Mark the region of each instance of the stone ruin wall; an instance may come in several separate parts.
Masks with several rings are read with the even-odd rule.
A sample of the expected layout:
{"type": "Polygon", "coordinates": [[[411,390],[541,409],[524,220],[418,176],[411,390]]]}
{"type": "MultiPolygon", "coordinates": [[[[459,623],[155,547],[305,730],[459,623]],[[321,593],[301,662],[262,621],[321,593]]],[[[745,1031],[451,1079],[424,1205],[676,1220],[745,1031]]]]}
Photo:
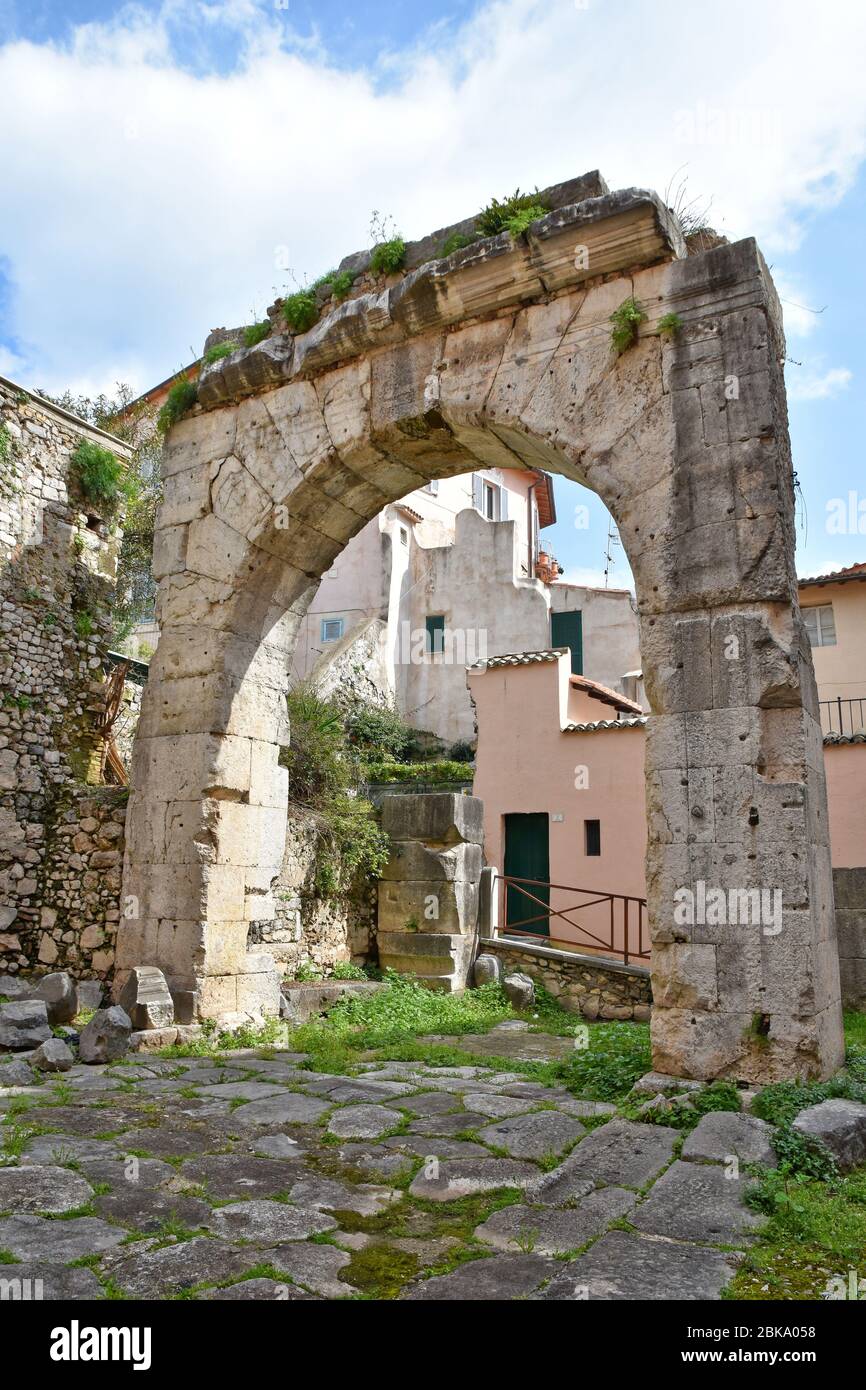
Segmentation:
{"type": "Polygon", "coordinates": [[[99,747],[94,724],[103,707],[103,657],[109,634],[109,610],[119,538],[100,523],[69,478],[69,459],[83,437],[126,457],[127,447],[0,378],[0,974],[65,969],[77,976],[108,976],[112,967],[119,910],[126,791],[85,785],[99,747]],[[84,637],[76,626],[86,612],[94,630],[84,637]]]}
{"type": "Polygon", "coordinates": [[[541,983],[563,1008],[588,1020],[649,1022],[651,1014],[652,994],[649,970],[639,967],[626,967],[619,963],[600,960],[589,965],[586,957],[539,945],[522,948],[504,944],[500,939],[483,939],[479,947],[483,952],[495,954],[502,964],[503,974],[522,973],[541,983]]]}
{"type": "Polygon", "coordinates": [[[271,954],[283,976],[291,978],[299,967],[309,965],[320,971],[330,970],[336,964],[349,961],[361,965],[376,958],[377,881],[359,876],[345,893],[325,896],[318,891],[316,884],[316,862],[319,845],[319,833],[314,816],[296,807],[290,807],[287,820],[286,846],[281,873],[274,889],[275,916],[272,921],[254,924],[251,933],[251,946],[263,948],[271,954]]]}

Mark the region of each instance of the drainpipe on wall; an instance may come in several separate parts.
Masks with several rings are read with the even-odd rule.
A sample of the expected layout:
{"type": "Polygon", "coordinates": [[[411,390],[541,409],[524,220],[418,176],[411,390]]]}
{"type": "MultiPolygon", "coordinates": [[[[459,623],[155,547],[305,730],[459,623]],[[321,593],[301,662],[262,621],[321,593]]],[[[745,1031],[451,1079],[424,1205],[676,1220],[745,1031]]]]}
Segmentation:
{"type": "Polygon", "coordinates": [[[533,518],[532,509],[535,490],[538,485],[537,481],[530,485],[527,495],[528,568],[528,576],[531,580],[535,575],[535,571],[533,541],[533,518]]]}

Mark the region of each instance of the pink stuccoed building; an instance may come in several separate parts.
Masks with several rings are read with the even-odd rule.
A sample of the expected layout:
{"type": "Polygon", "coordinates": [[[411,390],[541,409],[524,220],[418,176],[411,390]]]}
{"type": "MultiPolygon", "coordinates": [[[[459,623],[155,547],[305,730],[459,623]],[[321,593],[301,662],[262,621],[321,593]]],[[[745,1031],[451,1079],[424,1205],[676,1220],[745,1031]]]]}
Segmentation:
{"type": "MultiPolygon", "coordinates": [[[[485,801],[485,857],[501,876],[495,892],[499,931],[545,939],[560,948],[647,961],[649,945],[645,911],[639,902],[645,897],[646,816],[644,786],[645,715],[640,705],[598,683],[573,674],[567,650],[551,649],[496,657],[467,670],[467,682],[476,713],[478,740],[474,793],[485,801]]],[[[827,775],[832,860],[840,896],[840,872],[866,869],[866,731],[856,713],[851,728],[825,730],[824,746],[827,775]]],[[[823,580],[821,590],[808,584],[800,589],[804,612],[817,603],[826,611],[835,595],[839,632],[851,630],[853,662],[866,629],[866,583],[846,584],[838,590],[823,580]]],[[[833,702],[833,719],[839,717],[836,696],[825,683],[821,649],[815,650],[820,699],[833,702]]],[[[827,647],[835,635],[832,610],[806,620],[810,635],[817,621],[827,647]]]]}

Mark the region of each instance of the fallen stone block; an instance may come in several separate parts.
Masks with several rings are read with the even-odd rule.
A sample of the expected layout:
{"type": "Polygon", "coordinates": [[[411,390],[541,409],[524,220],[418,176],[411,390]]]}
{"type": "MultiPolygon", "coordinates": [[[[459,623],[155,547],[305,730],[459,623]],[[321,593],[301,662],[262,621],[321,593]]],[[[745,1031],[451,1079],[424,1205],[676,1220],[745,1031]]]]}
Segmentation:
{"type": "Polygon", "coordinates": [[[79,1046],[80,1061],[90,1064],[99,1064],[116,1060],[125,1055],[129,1048],[132,1025],[128,1015],[120,1006],[116,1005],[107,1009],[99,1010],[81,1032],[79,1046]]]}
{"type": "Polygon", "coordinates": [[[35,982],[18,976],[0,975],[0,998],[13,1002],[23,1001],[33,997],[35,989],[35,982]]]}
{"type": "Polygon", "coordinates": [[[31,1059],[32,1065],[40,1071],[52,1073],[69,1071],[73,1067],[75,1059],[70,1047],[61,1038],[50,1038],[40,1045],[33,1054],[31,1059]]]}
{"type": "Polygon", "coordinates": [[[793,1128],[805,1135],[819,1140],[834,1156],[841,1171],[846,1172],[866,1163],[866,1105],[846,1099],[838,1098],[827,1100],[804,1110],[794,1119],[793,1128]]]}
{"type": "Polygon", "coordinates": [[[476,958],[473,970],[473,980],[476,987],[489,983],[499,983],[502,978],[502,964],[498,957],[489,953],[483,953],[476,958]]]}
{"type": "Polygon", "coordinates": [[[78,998],[79,1010],[97,1010],[101,1006],[104,995],[104,986],[99,980],[83,980],[78,982],[78,998]]]}
{"type": "Polygon", "coordinates": [[[54,1026],[71,1023],[78,1013],[79,1007],[79,995],[76,981],[65,972],[56,972],[43,977],[38,983],[33,997],[44,1001],[47,1008],[49,1025],[54,1026]]]}
{"type": "Polygon", "coordinates": [[[515,973],[505,977],[503,987],[505,993],[514,1008],[518,1010],[524,1010],[530,1008],[535,1000],[535,984],[529,976],[521,973],[515,973]]]}
{"type": "Polygon", "coordinates": [[[143,1030],[167,1028],[175,1023],[175,1006],[163,972],[156,967],[139,966],[132,969],[121,991],[118,1002],[128,1015],[135,1030],[143,1030]]]}
{"type": "Polygon", "coordinates": [[[51,1036],[46,1003],[42,1000],[29,999],[0,1006],[0,1047],[14,1051],[20,1051],[36,1048],[51,1036]]]}

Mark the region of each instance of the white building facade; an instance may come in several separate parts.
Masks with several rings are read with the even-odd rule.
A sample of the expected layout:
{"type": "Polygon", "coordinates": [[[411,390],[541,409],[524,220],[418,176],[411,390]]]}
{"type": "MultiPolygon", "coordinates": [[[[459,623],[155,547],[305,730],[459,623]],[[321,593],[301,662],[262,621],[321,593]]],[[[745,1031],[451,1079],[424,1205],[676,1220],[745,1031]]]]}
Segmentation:
{"type": "Polygon", "coordinates": [[[385,699],[393,700],[408,725],[436,734],[447,746],[475,740],[475,713],[466,685],[466,667],[491,656],[561,645],[571,647],[573,671],[633,695],[627,676],[640,668],[636,609],[627,590],[590,589],[561,582],[556,562],[545,547],[544,531],[555,519],[553,480],[543,472],[521,469],[490,469],[433,482],[384,509],[352,539],[323,580],[302,626],[292,672],[297,680],[312,676],[326,690],[350,670],[363,670],[385,699]]]}

